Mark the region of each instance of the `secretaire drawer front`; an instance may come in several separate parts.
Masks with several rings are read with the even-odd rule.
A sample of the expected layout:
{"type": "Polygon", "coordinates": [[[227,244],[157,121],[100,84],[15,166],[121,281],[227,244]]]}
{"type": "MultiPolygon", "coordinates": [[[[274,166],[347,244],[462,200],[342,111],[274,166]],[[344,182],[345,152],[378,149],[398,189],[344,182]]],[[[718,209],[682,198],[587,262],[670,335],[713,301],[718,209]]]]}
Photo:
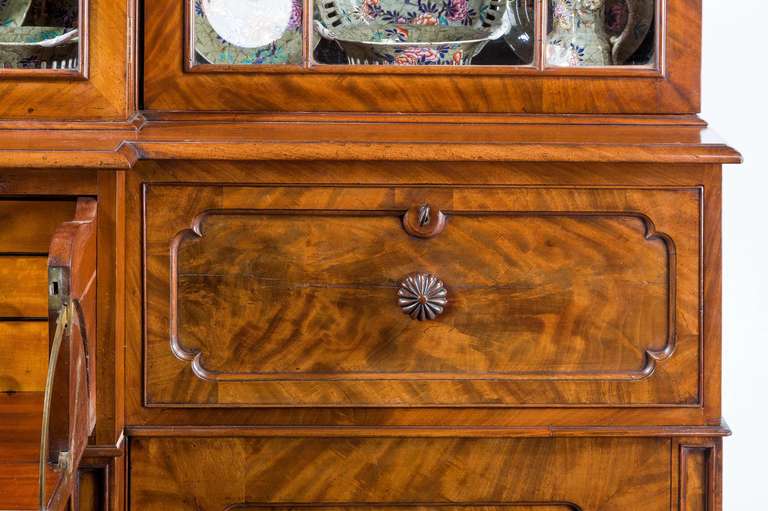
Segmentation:
{"type": "Polygon", "coordinates": [[[379,438],[131,438],[130,501],[132,510],[180,511],[185,510],[314,511],[670,511],[673,455],[671,439],[567,438],[551,439],[379,438]]]}
{"type": "Polygon", "coordinates": [[[700,348],[699,303],[701,193],[699,189],[641,189],[490,187],[302,187],[155,184],[144,186],[146,403],[151,406],[593,406],[694,405],[699,402],[700,348]]]}

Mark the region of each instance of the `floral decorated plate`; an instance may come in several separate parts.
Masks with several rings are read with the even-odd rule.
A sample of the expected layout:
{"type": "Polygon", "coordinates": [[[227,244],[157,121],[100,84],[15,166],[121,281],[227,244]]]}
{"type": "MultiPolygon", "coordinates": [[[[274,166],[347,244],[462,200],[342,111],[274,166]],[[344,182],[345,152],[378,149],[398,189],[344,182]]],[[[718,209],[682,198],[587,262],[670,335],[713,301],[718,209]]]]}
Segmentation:
{"type": "Polygon", "coordinates": [[[79,40],[79,29],[68,29],[57,27],[45,27],[26,26],[22,27],[0,27],[0,68],[51,68],[72,69],[77,67],[77,44],[79,40]]]}
{"type": "Polygon", "coordinates": [[[502,1],[498,0],[331,0],[317,3],[322,22],[328,29],[333,29],[342,24],[357,24],[374,22],[396,24],[453,26],[488,26],[496,21],[495,12],[501,10],[502,1]]]}
{"type": "Polygon", "coordinates": [[[492,33],[491,29],[486,29],[461,26],[456,27],[433,25],[395,25],[383,23],[342,25],[331,31],[326,30],[321,25],[318,29],[324,37],[337,41],[345,51],[350,64],[430,65],[461,65],[470,63],[471,59],[487,44],[492,33]]]}
{"type": "Polygon", "coordinates": [[[321,21],[316,21],[315,26],[318,33],[325,38],[336,41],[344,51],[350,64],[439,65],[463,65],[471,63],[471,59],[478,54],[489,41],[501,37],[509,28],[509,19],[505,16],[506,0],[324,0],[316,4],[321,21]]]}
{"type": "Polygon", "coordinates": [[[79,32],[78,29],[69,29],[58,27],[25,26],[23,27],[0,27],[0,46],[26,46],[53,47],[76,42],[78,41],[79,32]]]}
{"type": "Polygon", "coordinates": [[[188,0],[193,3],[194,17],[194,49],[205,63],[239,65],[246,64],[300,64],[302,60],[302,18],[303,4],[302,0],[188,0]]]}
{"type": "Polygon", "coordinates": [[[32,0],[0,0],[0,27],[16,27],[22,25],[31,5],[32,0]]]}

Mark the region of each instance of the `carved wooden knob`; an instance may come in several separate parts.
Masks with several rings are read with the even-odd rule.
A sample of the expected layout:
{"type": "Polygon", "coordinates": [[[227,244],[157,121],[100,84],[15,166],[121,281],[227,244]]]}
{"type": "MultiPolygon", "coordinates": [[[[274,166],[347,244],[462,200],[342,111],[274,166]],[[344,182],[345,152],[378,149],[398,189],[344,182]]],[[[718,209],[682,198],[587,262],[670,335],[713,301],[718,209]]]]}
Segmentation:
{"type": "Polygon", "coordinates": [[[434,275],[427,273],[415,273],[409,275],[402,280],[398,293],[399,298],[398,303],[403,312],[420,321],[434,319],[442,313],[447,302],[447,292],[442,281],[434,275]]]}
{"type": "Polygon", "coordinates": [[[445,227],[446,217],[439,209],[434,208],[428,204],[422,204],[422,205],[411,207],[406,213],[403,218],[403,228],[410,234],[417,237],[428,238],[435,236],[443,231],[445,227]]]}

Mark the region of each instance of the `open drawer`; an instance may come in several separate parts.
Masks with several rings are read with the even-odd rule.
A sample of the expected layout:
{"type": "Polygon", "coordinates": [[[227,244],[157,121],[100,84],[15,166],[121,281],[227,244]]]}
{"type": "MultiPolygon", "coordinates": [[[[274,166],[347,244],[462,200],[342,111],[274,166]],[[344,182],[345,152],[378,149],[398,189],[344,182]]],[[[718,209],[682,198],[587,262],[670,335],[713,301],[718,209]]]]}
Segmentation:
{"type": "MultiPolygon", "coordinates": [[[[74,218],[59,225],[50,242],[47,265],[49,350],[46,376],[39,386],[31,384],[21,392],[8,391],[0,401],[0,495],[0,509],[64,509],[77,483],[77,470],[95,423],[95,387],[96,243],[96,199],[82,198],[76,202],[74,218]]],[[[18,322],[17,330],[7,330],[6,335],[13,336],[35,324],[34,318],[18,322]]],[[[33,281],[47,277],[41,272],[30,271],[28,278],[33,281]]],[[[43,368],[47,365],[44,360],[38,362],[43,368]]],[[[50,215],[53,208],[44,212],[50,215]]]]}
{"type": "Polygon", "coordinates": [[[491,187],[277,186],[149,184],[144,187],[145,357],[145,405],[168,407],[338,406],[548,406],[569,407],[696,406],[700,401],[701,191],[698,187],[669,189],[491,187]]]}

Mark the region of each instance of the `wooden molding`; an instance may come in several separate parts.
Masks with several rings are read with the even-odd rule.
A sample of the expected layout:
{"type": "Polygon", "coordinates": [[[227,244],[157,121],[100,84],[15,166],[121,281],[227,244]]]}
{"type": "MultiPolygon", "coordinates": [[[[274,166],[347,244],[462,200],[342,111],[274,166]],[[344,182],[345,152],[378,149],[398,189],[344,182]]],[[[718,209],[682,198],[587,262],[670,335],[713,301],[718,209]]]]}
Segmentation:
{"type": "Polygon", "coordinates": [[[720,496],[722,491],[720,487],[719,448],[721,441],[711,442],[705,441],[694,443],[682,441],[679,446],[679,511],[717,511],[721,509],[720,496]]]}
{"type": "Polygon", "coordinates": [[[422,511],[502,511],[506,510],[515,511],[582,511],[581,507],[572,503],[571,502],[506,502],[502,503],[486,502],[459,503],[425,502],[404,503],[368,502],[328,504],[274,503],[246,502],[230,504],[225,506],[224,511],[298,511],[302,510],[325,511],[365,511],[369,510],[392,511],[401,511],[405,510],[422,511]]]}
{"type": "MultiPolygon", "coordinates": [[[[638,381],[651,377],[659,364],[674,354],[677,337],[676,330],[676,255],[675,244],[670,235],[657,231],[653,222],[646,214],[615,211],[600,211],[577,213],[569,213],[550,211],[449,211],[438,211],[443,220],[435,219],[436,227],[432,236],[441,231],[445,224],[445,216],[508,216],[512,217],[559,216],[571,218],[591,217],[636,218],[642,221],[645,227],[644,240],[662,240],[667,254],[667,333],[664,347],[657,350],[648,348],[638,370],[622,372],[592,370],[588,371],[550,372],[535,371],[502,373],[418,372],[385,373],[367,372],[354,373],[334,372],[262,372],[257,370],[246,372],[232,372],[221,369],[212,369],[205,366],[205,355],[203,351],[185,346],[179,334],[178,315],[178,254],[181,246],[187,239],[203,239],[202,223],[212,216],[267,215],[276,216],[376,216],[387,215],[398,217],[403,215],[403,211],[359,210],[333,210],[223,209],[219,210],[206,210],[196,215],[188,227],[175,235],[170,244],[170,349],[177,358],[189,362],[193,372],[199,379],[211,382],[305,381],[326,380],[332,381],[417,380],[507,381],[556,380],[581,381],[638,381]]],[[[408,210],[406,217],[414,211],[408,210]]]]}
{"type": "Polygon", "coordinates": [[[474,438],[576,437],[666,437],[707,438],[728,436],[732,433],[725,422],[717,426],[630,426],[622,425],[600,426],[547,426],[525,427],[487,426],[385,426],[367,427],[345,426],[314,426],[310,427],[294,426],[190,426],[178,425],[156,426],[127,426],[126,435],[134,437],[280,437],[355,438],[359,437],[474,438]]]}
{"type": "Polygon", "coordinates": [[[123,123],[12,121],[0,121],[0,167],[27,168],[92,168],[131,169],[139,160],[277,160],[442,161],[555,162],[740,163],[741,155],[721,141],[700,119],[690,116],[666,116],[646,118],[626,116],[577,116],[433,115],[287,114],[158,114],[138,115],[123,123]]]}

